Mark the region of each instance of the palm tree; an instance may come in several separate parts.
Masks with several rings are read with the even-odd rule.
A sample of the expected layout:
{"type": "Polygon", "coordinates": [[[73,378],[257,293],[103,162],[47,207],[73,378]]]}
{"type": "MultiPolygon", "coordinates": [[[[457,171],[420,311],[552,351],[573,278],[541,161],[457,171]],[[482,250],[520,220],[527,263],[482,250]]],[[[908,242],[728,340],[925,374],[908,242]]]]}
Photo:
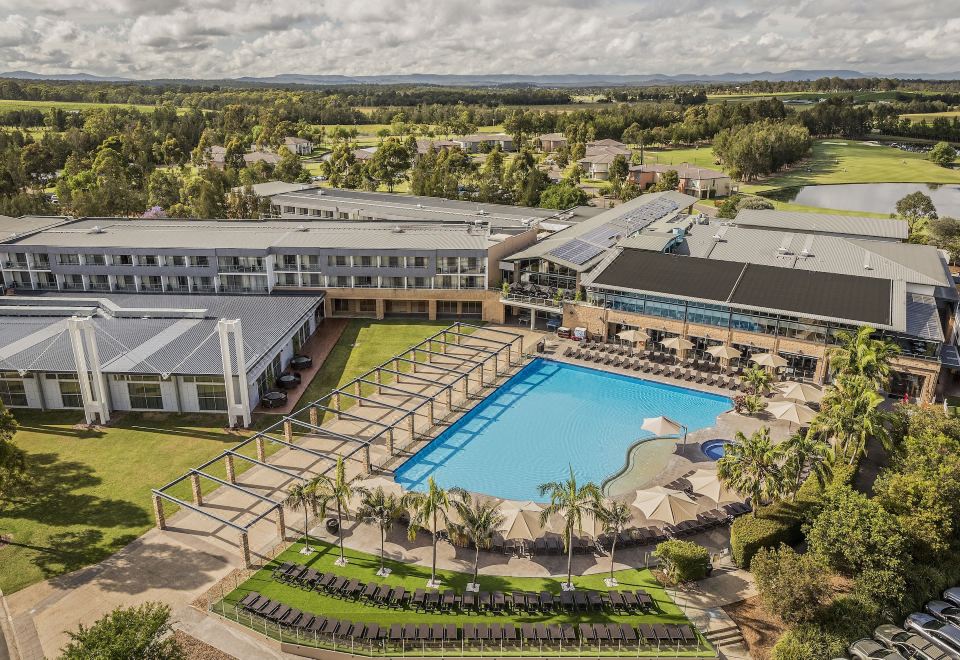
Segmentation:
{"type": "Polygon", "coordinates": [[[890,416],[880,408],[885,399],[875,388],[875,383],[865,375],[858,376],[842,376],[836,379],[824,397],[820,412],[812,423],[811,428],[826,438],[834,438],[840,454],[848,458],[851,463],[864,452],[867,440],[871,437],[877,438],[889,450],[891,446],[890,435],[886,425],[890,416]]]}
{"type": "Polygon", "coordinates": [[[355,491],[361,493],[365,493],[364,489],[354,486],[359,479],[359,475],[351,479],[347,479],[345,472],[345,464],[343,458],[338,455],[334,476],[322,475],[316,477],[310,482],[320,501],[321,511],[325,514],[328,506],[332,503],[336,506],[338,525],[338,541],[340,554],[337,564],[341,566],[345,564],[343,541],[343,515],[349,515],[349,503],[355,491]]]}
{"type": "Polygon", "coordinates": [[[840,376],[864,376],[877,388],[885,387],[888,381],[890,372],[890,359],[900,352],[896,344],[880,339],[873,339],[874,328],[862,327],[855,333],[841,332],[836,335],[841,344],[828,351],[829,364],[834,373],[840,376]]]}
{"type": "Polygon", "coordinates": [[[494,500],[485,502],[474,498],[465,490],[458,488],[453,488],[450,492],[454,499],[452,503],[461,522],[456,525],[471,539],[475,547],[475,557],[473,575],[473,585],[478,584],[478,576],[479,554],[480,548],[489,549],[493,534],[505,523],[505,518],[500,509],[500,504],[494,500]]]}
{"type": "Polygon", "coordinates": [[[793,482],[788,485],[794,501],[802,484],[802,475],[806,467],[822,487],[832,474],[832,464],[834,457],[829,444],[825,442],[814,433],[798,431],[783,443],[776,447],[783,460],[783,469],[793,482]]]}
{"type": "Polygon", "coordinates": [[[748,438],[741,432],[736,433],[736,442],[728,446],[724,455],[717,463],[718,477],[724,484],[741,494],[749,496],[753,505],[755,516],[758,505],[777,496],[781,489],[782,475],[778,460],[778,453],[771,441],[768,427],[761,427],[748,438]]]}
{"type": "Polygon", "coordinates": [[[612,585],[614,578],[614,560],[616,544],[618,536],[629,523],[631,519],[631,515],[629,507],[623,502],[612,500],[608,505],[601,504],[595,515],[599,516],[603,523],[604,531],[612,536],[610,556],[610,573],[609,577],[612,585]]]}
{"type": "Polygon", "coordinates": [[[378,525],[381,537],[380,560],[380,569],[377,575],[383,575],[385,567],[384,549],[386,532],[391,528],[402,508],[398,497],[391,493],[386,493],[383,488],[378,486],[375,490],[364,492],[360,507],[357,513],[358,517],[369,523],[374,523],[378,525]]]}
{"type": "Polygon", "coordinates": [[[766,368],[759,366],[755,366],[747,369],[743,372],[742,380],[751,386],[752,393],[760,395],[766,394],[770,389],[772,382],[772,377],[770,373],[766,368]]]}
{"type": "Polygon", "coordinates": [[[408,529],[408,536],[412,542],[415,538],[418,530],[424,528],[432,530],[432,545],[431,584],[436,584],[436,568],[438,533],[438,523],[442,523],[445,527],[449,522],[448,511],[451,505],[450,498],[448,492],[437,485],[433,478],[429,476],[427,493],[407,492],[403,498],[403,505],[410,513],[410,521],[408,529]]]}
{"type": "Polygon", "coordinates": [[[319,506],[319,500],[315,491],[310,484],[301,482],[292,487],[288,492],[284,501],[284,505],[295,511],[302,510],[304,514],[304,529],[305,541],[304,552],[314,552],[309,543],[309,526],[308,517],[311,512],[316,516],[319,506]]]}
{"type": "Polygon", "coordinates": [[[559,515],[565,519],[564,540],[568,556],[567,561],[567,585],[572,587],[572,563],[573,545],[572,541],[574,530],[581,531],[583,516],[599,510],[601,497],[600,489],[591,481],[579,487],[571,465],[569,467],[569,478],[563,482],[550,482],[539,485],[539,494],[550,496],[550,504],[541,511],[540,521],[542,525],[546,525],[550,516],[559,515]]]}

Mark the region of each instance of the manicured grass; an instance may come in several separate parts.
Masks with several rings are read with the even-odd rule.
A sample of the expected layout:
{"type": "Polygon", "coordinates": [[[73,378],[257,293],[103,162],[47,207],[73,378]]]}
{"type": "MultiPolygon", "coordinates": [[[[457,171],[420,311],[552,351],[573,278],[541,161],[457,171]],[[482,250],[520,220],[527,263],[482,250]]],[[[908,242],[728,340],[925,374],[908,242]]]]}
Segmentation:
{"type": "MultiPolygon", "coordinates": [[[[386,579],[375,575],[380,565],[378,556],[346,548],[347,566],[341,567],[334,565],[339,549],[334,545],[311,539],[311,544],[318,552],[309,556],[299,554],[302,543],[295,544],[224,598],[228,611],[247,593],[254,591],[301,610],[352,621],[375,622],[382,626],[398,623],[455,623],[461,626],[465,622],[542,623],[617,622],[636,626],[641,623],[663,623],[678,624],[688,622],[649,570],[623,570],[615,573],[621,589],[642,589],[648,592],[656,603],[657,611],[647,614],[616,614],[607,612],[506,613],[501,615],[469,613],[434,613],[369,605],[360,600],[333,597],[317,591],[310,591],[272,579],[272,571],[284,561],[304,564],[319,571],[357,579],[364,583],[374,582],[403,587],[409,591],[424,588],[431,574],[428,567],[388,560],[385,565],[392,571],[386,579]]],[[[560,585],[565,578],[524,578],[482,575],[478,578],[483,591],[520,591],[561,593],[560,585]]],[[[437,571],[442,583],[441,590],[448,588],[463,592],[472,575],[453,571],[437,571]]],[[[576,589],[608,590],[603,581],[607,573],[573,577],[576,589]]],[[[472,557],[472,550],[461,550],[467,556],[472,557]]],[[[220,612],[220,604],[215,604],[213,609],[220,612]]]]}
{"type": "Polygon", "coordinates": [[[708,145],[697,148],[682,148],[672,149],[646,148],[644,155],[644,164],[652,164],[679,165],[684,163],[717,170],[723,169],[715,161],[712,146],[708,145]]]}
{"type": "MultiPolygon", "coordinates": [[[[15,411],[20,427],[13,441],[28,452],[31,483],[0,508],[0,534],[10,539],[10,544],[0,549],[0,589],[9,594],[43,579],[70,572],[102,560],[134,540],[154,524],[149,489],[159,487],[242,440],[242,436],[216,426],[226,419],[215,415],[183,415],[132,413],[116,417],[108,428],[96,432],[80,428],[82,416],[76,411],[15,411]]],[[[171,494],[189,500],[189,483],[182,483],[171,494]]],[[[223,479],[225,468],[222,464],[211,466],[209,472],[223,479]]],[[[167,504],[168,515],[177,508],[167,504]]],[[[238,462],[239,471],[248,467],[238,462]]],[[[251,442],[250,455],[256,455],[251,442]]],[[[212,482],[204,488],[214,489],[212,482]]]]}
{"type": "MultiPolygon", "coordinates": [[[[310,384],[301,396],[301,405],[316,400],[397,354],[402,352],[451,324],[449,320],[432,321],[409,319],[389,319],[378,321],[363,319],[352,319],[339,340],[310,384]]],[[[346,398],[342,404],[349,405],[350,401],[346,398]]],[[[370,385],[364,392],[373,390],[370,385]]]]}
{"type": "Polygon", "coordinates": [[[900,115],[900,119],[907,119],[913,123],[919,123],[924,120],[929,124],[938,118],[945,118],[949,120],[960,116],[960,111],[943,111],[945,112],[921,113],[906,114],[900,115]]]}
{"type": "MultiPolygon", "coordinates": [[[[129,108],[134,108],[143,112],[154,112],[158,106],[142,104],[122,104],[64,101],[18,100],[12,100],[0,99],[0,111],[35,109],[46,110],[52,108],[58,108],[69,111],[99,109],[112,107],[129,108]]],[[[186,109],[178,108],[178,113],[183,113],[186,109]]]]}

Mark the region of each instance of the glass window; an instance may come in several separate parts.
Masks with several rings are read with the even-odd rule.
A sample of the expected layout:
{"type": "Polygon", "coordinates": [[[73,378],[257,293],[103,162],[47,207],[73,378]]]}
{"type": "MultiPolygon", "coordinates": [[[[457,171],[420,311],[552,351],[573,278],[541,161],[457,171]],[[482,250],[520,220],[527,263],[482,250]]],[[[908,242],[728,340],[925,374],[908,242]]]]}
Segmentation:
{"type": "Polygon", "coordinates": [[[0,400],[4,405],[9,407],[18,406],[22,407],[28,405],[24,384],[22,380],[17,379],[13,380],[0,380],[0,400]]]}
{"type": "Polygon", "coordinates": [[[71,381],[67,380],[60,380],[59,385],[60,392],[63,407],[70,408],[83,408],[82,396],[79,382],[75,380],[71,381]]]}
{"type": "Polygon", "coordinates": [[[140,409],[163,410],[163,401],[160,383],[142,383],[132,382],[128,384],[128,392],[130,400],[130,406],[134,409],[140,409]]]}
{"type": "Polygon", "coordinates": [[[687,310],[687,322],[692,323],[722,327],[727,327],[730,322],[730,313],[724,308],[720,306],[706,305],[699,305],[689,304],[687,310]]]}
{"type": "Polygon", "coordinates": [[[198,384],[196,387],[197,390],[198,404],[199,409],[203,411],[225,411],[227,408],[227,403],[225,390],[225,386],[221,384],[198,384]]]}
{"type": "Polygon", "coordinates": [[[482,315],[482,303],[479,301],[466,301],[461,304],[461,315],[478,316],[482,315]]]}

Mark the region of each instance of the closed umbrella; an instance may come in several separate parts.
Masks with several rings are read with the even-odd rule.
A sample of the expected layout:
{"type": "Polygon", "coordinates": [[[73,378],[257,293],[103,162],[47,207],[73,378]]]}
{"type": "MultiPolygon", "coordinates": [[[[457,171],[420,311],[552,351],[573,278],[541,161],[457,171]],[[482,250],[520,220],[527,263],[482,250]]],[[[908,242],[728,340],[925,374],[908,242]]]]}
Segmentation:
{"type": "Polygon", "coordinates": [[[648,520],[656,520],[675,525],[682,521],[696,518],[698,506],[696,502],[683,492],[667,489],[661,486],[657,486],[649,489],[638,491],[634,500],[633,505],[645,515],[648,520]]]}
{"type": "Polygon", "coordinates": [[[649,335],[643,330],[630,329],[630,330],[623,331],[617,334],[617,338],[623,341],[631,343],[645,342],[649,339],[649,335]]]}
{"type": "Polygon", "coordinates": [[[787,360],[777,354],[771,353],[756,353],[750,359],[751,361],[758,365],[771,368],[779,368],[787,365],[787,360]]]}
{"type": "Polygon", "coordinates": [[[716,470],[702,469],[685,478],[690,482],[693,492],[703,495],[712,500],[719,505],[741,500],[737,493],[723,485],[719,479],[716,470]]]}
{"type": "Polygon", "coordinates": [[[779,401],[768,404],[767,412],[777,419],[786,421],[791,424],[806,425],[810,423],[816,416],[815,412],[809,408],[799,403],[792,401],[779,401]]]}
{"type": "Polygon", "coordinates": [[[818,387],[805,383],[791,381],[777,385],[777,388],[784,398],[806,403],[817,403],[821,401],[823,396],[823,391],[818,387]]]}

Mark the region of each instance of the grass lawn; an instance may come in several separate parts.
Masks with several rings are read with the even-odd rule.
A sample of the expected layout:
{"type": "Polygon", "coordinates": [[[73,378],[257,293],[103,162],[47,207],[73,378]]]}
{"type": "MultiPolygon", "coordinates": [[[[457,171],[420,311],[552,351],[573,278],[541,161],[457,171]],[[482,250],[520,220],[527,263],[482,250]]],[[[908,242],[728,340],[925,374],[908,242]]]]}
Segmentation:
{"type": "MultiPolygon", "coordinates": [[[[134,108],[143,112],[154,112],[158,106],[141,104],[123,104],[67,101],[16,100],[0,99],[0,111],[32,109],[46,110],[52,108],[58,108],[68,111],[97,109],[113,107],[134,108]]],[[[183,113],[187,110],[178,108],[177,113],[183,113]]]]}
{"type": "Polygon", "coordinates": [[[900,119],[907,119],[913,123],[919,123],[925,119],[929,125],[934,119],[941,118],[952,119],[960,116],[960,111],[945,111],[943,112],[906,114],[900,115],[900,119]]]}
{"type": "Polygon", "coordinates": [[[696,148],[659,149],[647,147],[644,151],[644,160],[645,164],[679,165],[685,163],[697,166],[714,169],[722,169],[716,163],[712,149],[710,145],[696,148]]]}
{"type": "MultiPolygon", "coordinates": [[[[316,400],[390,358],[450,325],[450,320],[433,321],[409,319],[388,319],[377,321],[365,319],[352,319],[313,380],[300,397],[302,403],[316,400]]],[[[343,402],[344,407],[353,402],[346,397],[343,402]]],[[[365,393],[374,389],[370,386],[365,393]]]]}
{"type": "MultiPolygon", "coordinates": [[[[20,427],[13,441],[27,451],[31,473],[31,485],[0,508],[0,534],[10,538],[10,544],[0,548],[0,589],[9,594],[43,579],[70,572],[102,560],[134,540],[154,524],[149,490],[166,483],[243,439],[217,426],[224,419],[211,415],[176,415],[153,413],[130,413],[114,418],[109,428],[99,431],[77,430],[83,416],[74,411],[15,411],[20,427]]],[[[171,494],[189,500],[189,483],[180,484],[171,494]]],[[[210,473],[223,478],[226,471],[221,463],[210,467],[210,473]]],[[[241,462],[236,465],[241,471],[248,466],[241,462]]],[[[251,442],[248,455],[256,456],[251,442]]],[[[168,515],[176,508],[168,504],[168,515]]],[[[212,482],[204,488],[214,489],[212,482]]]]}
{"type": "MultiPolygon", "coordinates": [[[[323,573],[332,572],[345,577],[359,579],[362,583],[376,582],[405,587],[409,592],[423,587],[430,576],[429,567],[387,560],[386,565],[393,572],[386,578],[380,578],[375,574],[379,567],[379,556],[350,549],[344,551],[350,562],[344,567],[333,565],[339,554],[335,545],[312,540],[310,544],[319,551],[308,557],[299,554],[301,542],[294,545],[224,598],[227,610],[249,592],[255,591],[295,608],[330,617],[363,622],[375,622],[382,626],[398,623],[455,623],[461,627],[464,622],[537,623],[615,622],[636,625],[643,623],[686,623],[687,619],[648,570],[623,570],[615,573],[621,589],[643,589],[651,595],[659,611],[648,614],[623,615],[606,612],[509,613],[502,615],[467,613],[430,613],[403,609],[379,607],[357,600],[333,597],[316,591],[310,591],[274,580],[271,574],[273,569],[284,561],[303,563],[323,573]]],[[[480,575],[480,588],[485,591],[549,591],[558,595],[562,578],[522,578],[480,575]]],[[[462,592],[473,575],[450,571],[437,571],[443,587],[462,592]]],[[[603,581],[607,573],[573,577],[577,589],[608,590],[603,581]]],[[[472,559],[472,551],[462,550],[472,559]]],[[[213,609],[220,611],[219,602],[213,609]]]]}

